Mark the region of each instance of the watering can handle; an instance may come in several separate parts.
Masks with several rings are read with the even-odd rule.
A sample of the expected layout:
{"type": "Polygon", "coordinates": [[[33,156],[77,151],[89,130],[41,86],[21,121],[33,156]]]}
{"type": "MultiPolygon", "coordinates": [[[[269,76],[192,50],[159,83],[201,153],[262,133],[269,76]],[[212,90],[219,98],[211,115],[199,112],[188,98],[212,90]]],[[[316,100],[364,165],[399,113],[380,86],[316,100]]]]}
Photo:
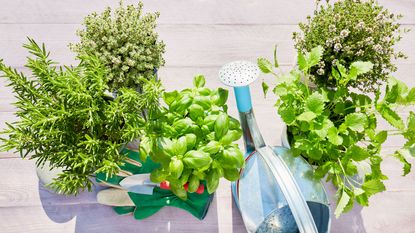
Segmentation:
{"type": "Polygon", "coordinates": [[[259,148],[257,150],[268,167],[279,184],[285,184],[280,186],[281,190],[290,208],[298,227],[299,231],[302,233],[318,233],[318,231],[313,217],[305,199],[301,192],[301,191],[294,178],[290,172],[288,168],[280,156],[276,155],[272,149],[268,146],[259,148]]]}

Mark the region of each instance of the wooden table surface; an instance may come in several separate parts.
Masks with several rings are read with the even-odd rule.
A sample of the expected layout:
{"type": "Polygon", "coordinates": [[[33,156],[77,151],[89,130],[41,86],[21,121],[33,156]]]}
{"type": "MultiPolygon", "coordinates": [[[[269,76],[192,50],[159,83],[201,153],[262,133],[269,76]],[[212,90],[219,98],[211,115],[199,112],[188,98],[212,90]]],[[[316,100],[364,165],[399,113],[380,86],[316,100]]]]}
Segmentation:
{"type": "MultiPolygon", "coordinates": [[[[279,59],[284,69],[291,67],[295,59],[295,52],[291,38],[291,32],[298,30],[296,24],[313,12],[314,4],[312,0],[225,0],[144,0],[145,11],[159,11],[161,15],[158,29],[160,36],[166,43],[166,65],[158,72],[167,90],[186,88],[191,85],[192,77],[197,74],[205,74],[209,88],[221,86],[216,75],[220,66],[230,61],[243,59],[254,61],[260,56],[271,58],[274,44],[279,44],[279,59]]],[[[16,154],[2,152],[0,156],[0,233],[20,232],[24,233],[89,232],[209,232],[234,233],[245,232],[241,217],[232,200],[229,183],[223,180],[206,217],[203,221],[196,220],[188,213],[176,208],[166,207],[153,216],[143,221],[136,221],[130,216],[118,216],[108,207],[96,203],[96,192],[82,194],[76,197],[59,196],[49,192],[39,185],[33,161],[20,159],[16,154]]],[[[45,43],[52,52],[52,57],[62,64],[74,64],[74,56],[67,47],[67,43],[77,41],[75,31],[79,28],[83,17],[92,11],[101,10],[108,6],[117,6],[117,0],[37,0],[0,0],[0,56],[6,63],[24,71],[25,58],[28,54],[21,46],[27,36],[45,43]]],[[[379,194],[371,199],[370,207],[364,208],[357,206],[349,213],[332,220],[332,232],[342,233],[361,232],[399,232],[406,233],[415,232],[415,173],[402,177],[402,170],[399,163],[386,155],[402,144],[401,138],[390,138],[384,147],[385,159],[383,169],[390,178],[386,183],[388,191],[379,194]]],[[[394,75],[411,86],[415,86],[415,0],[382,0],[380,2],[395,12],[405,14],[402,24],[413,31],[406,35],[398,47],[404,50],[409,56],[408,60],[398,61],[399,71],[394,75]]],[[[252,86],[252,94],[256,116],[267,143],[279,146],[282,124],[273,106],[275,98],[271,95],[264,100],[259,81],[252,86]]],[[[0,128],[4,127],[6,121],[14,121],[13,95],[4,80],[0,80],[0,128]]],[[[237,116],[233,93],[230,94],[230,114],[237,116]]],[[[329,194],[334,195],[334,189],[330,184],[326,184],[329,194]]],[[[406,117],[411,109],[402,109],[402,114],[406,117]]],[[[272,84],[273,80],[268,77],[260,77],[272,84]]],[[[333,209],[335,204],[332,200],[333,209]]]]}

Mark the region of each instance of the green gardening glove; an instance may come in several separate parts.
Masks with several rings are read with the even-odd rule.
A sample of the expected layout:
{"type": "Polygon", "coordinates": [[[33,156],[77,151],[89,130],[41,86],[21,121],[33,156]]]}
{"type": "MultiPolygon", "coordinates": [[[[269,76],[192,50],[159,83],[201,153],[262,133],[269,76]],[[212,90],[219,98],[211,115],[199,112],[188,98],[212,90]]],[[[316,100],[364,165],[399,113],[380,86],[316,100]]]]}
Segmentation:
{"type": "Polygon", "coordinates": [[[99,183],[106,186],[113,187],[112,189],[104,190],[98,193],[97,198],[100,203],[114,206],[114,210],[119,214],[126,214],[133,213],[136,219],[144,219],[152,215],[165,206],[172,206],[186,210],[198,219],[203,219],[207,213],[208,208],[214,195],[210,195],[205,189],[202,193],[188,193],[188,197],[186,201],[184,201],[179,198],[170,191],[159,187],[154,187],[151,195],[129,192],[121,187],[120,182],[127,177],[132,175],[149,173],[153,170],[159,167],[159,164],[155,163],[148,158],[145,162],[140,160],[138,152],[126,149],[121,152],[127,154],[127,158],[124,165],[120,167],[122,171],[118,174],[108,178],[102,173],[97,174],[96,178],[99,183]]]}

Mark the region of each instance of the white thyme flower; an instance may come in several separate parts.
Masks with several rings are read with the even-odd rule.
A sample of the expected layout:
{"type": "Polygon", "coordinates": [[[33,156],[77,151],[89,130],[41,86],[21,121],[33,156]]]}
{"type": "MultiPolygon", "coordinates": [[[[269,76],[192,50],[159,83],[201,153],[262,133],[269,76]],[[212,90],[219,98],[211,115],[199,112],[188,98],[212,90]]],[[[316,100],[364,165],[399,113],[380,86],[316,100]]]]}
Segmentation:
{"type": "Polygon", "coordinates": [[[319,75],[323,75],[324,73],[324,69],[321,69],[321,68],[317,70],[317,74],[319,75]]]}
{"type": "Polygon", "coordinates": [[[332,66],[336,66],[338,62],[337,58],[336,60],[335,58],[332,62],[332,66]]]}
{"type": "Polygon", "coordinates": [[[334,46],[334,50],[335,52],[339,52],[342,48],[342,45],[340,43],[336,43],[334,46]]]}
{"type": "Polygon", "coordinates": [[[336,30],[336,26],[332,24],[331,26],[330,24],[328,30],[329,28],[329,32],[335,32],[336,30]]]}
{"type": "Polygon", "coordinates": [[[362,30],[365,29],[365,23],[364,22],[360,22],[356,25],[356,29],[358,30],[362,30]]]}
{"type": "Polygon", "coordinates": [[[377,44],[374,46],[373,47],[374,51],[378,53],[382,53],[383,49],[381,45],[377,44]]]}
{"type": "Polygon", "coordinates": [[[340,37],[345,38],[350,34],[348,33],[350,33],[348,29],[345,29],[340,32],[340,37]]]}

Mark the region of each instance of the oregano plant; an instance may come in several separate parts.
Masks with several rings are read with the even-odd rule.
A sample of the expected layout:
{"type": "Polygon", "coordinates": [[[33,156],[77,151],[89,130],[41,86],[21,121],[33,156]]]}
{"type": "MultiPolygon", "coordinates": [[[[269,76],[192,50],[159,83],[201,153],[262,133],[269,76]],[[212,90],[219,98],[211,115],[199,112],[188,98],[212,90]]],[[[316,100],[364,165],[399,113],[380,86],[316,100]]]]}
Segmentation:
{"type": "Polygon", "coordinates": [[[361,75],[368,73],[373,69],[373,63],[364,61],[354,61],[347,68],[339,63],[333,66],[329,76],[336,84],[332,87],[313,85],[310,72],[313,68],[320,63],[324,53],[323,47],[319,46],[306,53],[298,53],[298,66],[289,72],[284,74],[274,72],[274,67],[271,62],[263,58],[258,59],[258,65],[262,72],[276,77],[277,84],[273,90],[278,99],[276,105],[279,114],[288,128],[291,148],[295,156],[302,156],[315,166],[314,176],[331,182],[338,188],[337,195],[337,207],[335,211],[336,216],[351,209],[355,201],[363,206],[367,206],[369,202],[369,197],[386,189],[383,181],[388,177],[382,172],[381,165],[383,158],[381,154],[382,146],[389,136],[399,135],[403,136],[405,142],[401,149],[397,150],[391,155],[403,163],[403,175],[409,174],[412,165],[407,161],[408,157],[415,156],[415,113],[411,110],[407,119],[402,119],[401,115],[395,110],[398,106],[415,106],[415,88],[409,88],[402,82],[390,76],[385,89],[378,88],[373,98],[354,89],[351,84],[361,75]],[[393,129],[384,129],[379,127],[379,118],[383,118],[393,129]],[[365,172],[363,180],[358,179],[359,170],[365,172]]]}

